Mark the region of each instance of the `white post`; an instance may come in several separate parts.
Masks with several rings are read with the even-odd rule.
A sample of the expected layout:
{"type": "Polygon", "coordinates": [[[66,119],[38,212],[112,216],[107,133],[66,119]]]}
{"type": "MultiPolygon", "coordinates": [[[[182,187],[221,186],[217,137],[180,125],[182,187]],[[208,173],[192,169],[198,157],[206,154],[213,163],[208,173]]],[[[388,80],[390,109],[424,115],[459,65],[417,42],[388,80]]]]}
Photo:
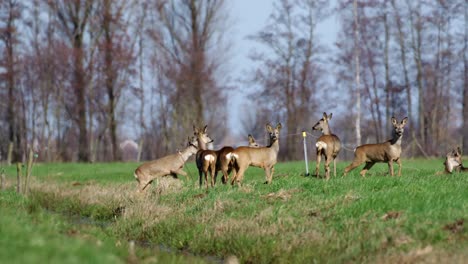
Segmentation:
{"type": "Polygon", "coordinates": [[[305,176],[309,176],[308,160],[307,153],[306,135],[306,132],[304,131],[302,131],[303,138],[304,150],[304,156],[306,169],[306,173],[305,176]]]}

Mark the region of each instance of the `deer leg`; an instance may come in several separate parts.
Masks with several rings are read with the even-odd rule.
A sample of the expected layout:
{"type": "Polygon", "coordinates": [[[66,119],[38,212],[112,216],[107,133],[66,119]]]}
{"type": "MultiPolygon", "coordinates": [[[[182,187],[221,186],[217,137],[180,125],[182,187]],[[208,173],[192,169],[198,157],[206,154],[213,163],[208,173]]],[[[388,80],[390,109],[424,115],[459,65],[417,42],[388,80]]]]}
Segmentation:
{"type": "Polygon", "coordinates": [[[264,169],[266,177],[266,182],[265,180],[264,184],[270,184],[271,182],[271,167],[265,167],[264,169]]]}
{"type": "Polygon", "coordinates": [[[389,160],[388,163],[388,173],[391,174],[389,175],[393,177],[394,176],[393,169],[393,160],[389,160]]]}
{"type": "Polygon", "coordinates": [[[203,173],[202,168],[197,169],[199,170],[199,184],[200,188],[202,188],[203,182],[203,173]]]}
{"type": "Polygon", "coordinates": [[[222,168],[221,170],[223,174],[222,180],[223,184],[225,184],[229,182],[229,174],[231,169],[222,168]]]}
{"type": "Polygon", "coordinates": [[[333,158],[334,166],[334,177],[336,177],[336,158],[337,157],[333,158]]]}
{"type": "Polygon", "coordinates": [[[321,161],[321,155],[319,151],[317,151],[316,163],[316,167],[315,174],[318,179],[319,176],[319,168],[321,161]]]}
{"type": "Polygon", "coordinates": [[[215,169],[214,176],[214,180],[215,184],[216,184],[218,172],[219,171],[215,169]]]}
{"type": "Polygon", "coordinates": [[[210,170],[211,178],[211,187],[213,188],[215,184],[216,171],[216,167],[215,164],[211,164],[211,172],[210,170]]]}
{"type": "Polygon", "coordinates": [[[148,186],[152,183],[152,180],[148,181],[140,181],[139,188],[138,192],[143,193],[147,187],[148,186]]]}
{"type": "Polygon", "coordinates": [[[187,178],[188,174],[184,171],[181,169],[176,169],[178,170],[173,170],[169,171],[171,172],[171,175],[175,175],[173,174],[178,175],[176,174],[184,176],[187,178]]]}
{"type": "Polygon", "coordinates": [[[360,175],[363,177],[365,177],[366,172],[376,163],[374,162],[366,162],[366,164],[362,170],[361,169],[360,175]]]}
{"type": "Polygon", "coordinates": [[[399,177],[401,177],[401,171],[402,167],[401,163],[401,159],[397,159],[396,161],[399,167],[398,174],[399,177]]]}
{"type": "Polygon", "coordinates": [[[331,157],[325,156],[325,172],[326,180],[329,180],[330,176],[330,169],[331,157]]]}
{"type": "Polygon", "coordinates": [[[235,185],[234,184],[237,180],[238,176],[239,168],[238,164],[234,162],[232,165],[233,177],[231,181],[231,185],[235,185]]]}
{"type": "Polygon", "coordinates": [[[391,160],[388,161],[389,172],[392,177],[394,176],[393,161],[391,160]]]}
{"type": "Polygon", "coordinates": [[[362,162],[355,160],[351,163],[351,164],[347,166],[344,170],[343,176],[346,176],[348,172],[354,169],[360,165],[362,164],[362,162]]]}
{"type": "Polygon", "coordinates": [[[205,181],[206,189],[210,188],[209,187],[208,174],[209,173],[208,170],[204,170],[205,181]]]}
{"type": "Polygon", "coordinates": [[[240,185],[244,175],[244,173],[246,169],[246,168],[239,167],[237,171],[237,173],[235,177],[236,178],[233,178],[232,184],[234,184],[234,179],[236,183],[237,182],[238,186],[240,186],[240,185]]]}

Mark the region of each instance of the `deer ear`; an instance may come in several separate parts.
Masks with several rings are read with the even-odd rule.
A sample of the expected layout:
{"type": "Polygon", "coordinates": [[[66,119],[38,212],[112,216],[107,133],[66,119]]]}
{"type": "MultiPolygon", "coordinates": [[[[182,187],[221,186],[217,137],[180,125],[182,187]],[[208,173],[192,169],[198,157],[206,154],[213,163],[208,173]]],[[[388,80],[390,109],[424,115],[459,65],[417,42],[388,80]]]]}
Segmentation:
{"type": "Polygon", "coordinates": [[[267,131],[270,132],[273,130],[271,125],[269,124],[271,123],[267,123],[266,126],[267,131]]]}
{"type": "Polygon", "coordinates": [[[194,123],[193,126],[194,134],[198,133],[198,129],[197,128],[194,123]]]}
{"type": "Polygon", "coordinates": [[[395,117],[392,117],[391,120],[392,124],[395,125],[397,124],[397,121],[395,117]]]}
{"type": "Polygon", "coordinates": [[[328,120],[331,120],[332,118],[332,113],[330,113],[328,117],[328,120]]]}
{"type": "Polygon", "coordinates": [[[250,134],[248,136],[249,143],[253,142],[254,140],[253,136],[250,134]]]}
{"type": "Polygon", "coordinates": [[[459,145],[457,148],[457,152],[461,155],[462,151],[461,153],[461,149],[459,145]]]}
{"type": "Polygon", "coordinates": [[[203,133],[206,133],[207,131],[207,125],[205,125],[205,127],[203,129],[203,133]]]}
{"type": "Polygon", "coordinates": [[[408,117],[406,117],[402,120],[401,124],[406,125],[407,121],[408,121],[408,117]]]}
{"type": "Polygon", "coordinates": [[[282,124],[280,123],[278,123],[276,128],[279,129],[283,128],[282,127],[282,124]]]}

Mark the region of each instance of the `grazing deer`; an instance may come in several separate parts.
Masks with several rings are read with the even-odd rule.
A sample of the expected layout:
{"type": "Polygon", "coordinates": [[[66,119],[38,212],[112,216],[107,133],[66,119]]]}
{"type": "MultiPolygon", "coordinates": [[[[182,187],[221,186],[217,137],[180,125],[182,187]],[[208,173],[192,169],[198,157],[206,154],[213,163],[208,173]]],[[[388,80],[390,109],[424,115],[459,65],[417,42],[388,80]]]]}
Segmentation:
{"type": "Polygon", "coordinates": [[[367,163],[366,164],[360,173],[363,178],[367,171],[377,162],[387,162],[389,167],[389,172],[391,176],[394,176],[393,163],[394,161],[399,165],[398,176],[401,176],[401,162],[400,158],[401,152],[401,146],[402,136],[404,131],[404,127],[409,119],[406,117],[399,123],[393,116],[391,120],[393,127],[393,135],[392,139],[382,143],[361,145],[355,149],[354,160],[350,165],[345,168],[343,177],[350,171],[363,163],[367,163]]]}
{"type": "MultiPolygon", "coordinates": [[[[208,172],[210,175],[211,181],[211,186],[214,187],[216,180],[218,171],[222,171],[223,175],[222,182],[225,183],[228,181],[229,175],[232,169],[232,163],[226,158],[226,154],[234,150],[231,146],[226,146],[217,151],[207,150],[201,151],[200,157],[201,165],[201,170],[205,177],[206,186],[208,189],[208,172]]],[[[249,133],[248,138],[250,147],[259,147],[254,138],[249,133]]],[[[200,175],[200,188],[202,184],[202,178],[200,175]]]]}
{"type": "Polygon", "coordinates": [[[156,160],[144,163],[135,170],[134,175],[139,184],[138,191],[143,192],[149,184],[151,184],[155,178],[171,175],[175,177],[179,174],[184,176],[188,176],[186,172],[182,170],[185,163],[190,156],[194,154],[198,151],[198,143],[196,138],[192,136],[188,141],[187,147],[183,150],[171,155],[166,156],[156,160]]]}
{"type": "Polygon", "coordinates": [[[249,166],[253,166],[262,168],[265,170],[266,178],[266,183],[270,184],[271,183],[274,171],[274,166],[277,162],[277,158],[279,150],[279,135],[282,127],[281,123],[278,123],[275,129],[269,124],[265,125],[269,135],[271,145],[268,147],[262,147],[258,148],[248,147],[239,147],[225,156],[233,161],[233,168],[234,174],[231,182],[232,186],[236,182],[240,185],[244,175],[244,173],[249,166]]]}
{"type": "Polygon", "coordinates": [[[341,143],[339,138],[331,132],[328,121],[332,118],[332,112],[328,115],[324,112],[322,118],[311,128],[314,130],[318,130],[322,131],[322,135],[317,139],[316,146],[316,153],[317,157],[316,168],[315,173],[318,178],[319,174],[319,168],[322,156],[326,157],[325,158],[325,171],[326,179],[329,180],[330,174],[330,170],[329,166],[332,159],[334,163],[334,175],[336,178],[336,158],[341,148],[341,143]]]}
{"type": "Polygon", "coordinates": [[[445,171],[443,171],[447,174],[451,174],[454,170],[459,172],[462,171],[468,171],[468,168],[465,168],[462,164],[462,156],[460,147],[456,147],[458,148],[454,149],[446,155],[446,159],[444,163],[445,171]]]}

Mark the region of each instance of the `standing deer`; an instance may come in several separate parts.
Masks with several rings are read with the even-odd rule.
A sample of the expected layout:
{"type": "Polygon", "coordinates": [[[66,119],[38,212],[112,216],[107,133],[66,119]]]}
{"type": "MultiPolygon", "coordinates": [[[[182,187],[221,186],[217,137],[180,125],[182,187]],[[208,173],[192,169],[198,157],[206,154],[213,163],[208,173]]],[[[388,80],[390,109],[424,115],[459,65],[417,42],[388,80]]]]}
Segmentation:
{"type": "Polygon", "coordinates": [[[256,141],[254,137],[250,134],[248,136],[249,147],[255,147],[257,148],[261,146],[256,142],[256,141]]]}
{"type": "Polygon", "coordinates": [[[318,178],[319,174],[319,168],[322,156],[326,157],[325,158],[325,171],[326,179],[329,180],[330,174],[330,170],[329,166],[332,159],[334,163],[334,175],[336,178],[336,158],[341,148],[341,143],[339,138],[331,132],[329,125],[329,121],[332,117],[332,112],[328,115],[324,112],[322,118],[313,126],[312,130],[318,130],[322,131],[322,135],[317,139],[316,146],[316,153],[317,157],[316,168],[315,173],[318,178]]]}
{"type": "MultiPolygon", "coordinates": [[[[226,158],[226,154],[234,150],[231,146],[226,146],[216,151],[208,150],[202,151],[200,158],[201,162],[201,166],[202,172],[205,176],[206,189],[208,186],[208,172],[210,175],[211,181],[211,186],[214,187],[216,180],[218,171],[222,171],[223,175],[222,182],[225,183],[228,181],[229,175],[232,169],[232,163],[226,158]]],[[[254,138],[249,133],[248,138],[250,147],[259,147],[254,138]]],[[[200,175],[200,188],[202,183],[200,175]]]]}
{"type": "Polygon", "coordinates": [[[271,183],[274,171],[274,166],[277,162],[277,158],[279,150],[279,135],[282,127],[281,123],[278,123],[275,129],[269,124],[265,125],[269,135],[271,145],[268,147],[262,147],[258,148],[248,147],[239,147],[226,155],[226,158],[230,159],[234,162],[233,167],[234,174],[231,183],[233,186],[236,181],[240,185],[244,175],[244,173],[249,166],[253,166],[263,168],[265,171],[266,179],[265,183],[269,184],[271,183]]]}
{"type": "Polygon", "coordinates": [[[404,127],[409,119],[406,117],[399,123],[393,116],[391,120],[393,127],[393,135],[392,139],[382,143],[361,145],[355,149],[354,161],[350,165],[345,168],[343,176],[346,176],[348,172],[352,170],[360,165],[365,162],[366,164],[360,173],[363,178],[367,171],[377,162],[387,162],[389,167],[389,172],[391,176],[394,176],[393,163],[394,161],[399,165],[398,176],[401,176],[401,162],[400,158],[401,152],[401,146],[402,136],[404,131],[404,127]]]}
{"type": "Polygon", "coordinates": [[[156,160],[144,163],[135,170],[134,175],[139,184],[138,191],[141,192],[145,191],[146,188],[155,178],[171,175],[175,177],[179,174],[184,176],[188,176],[186,172],[182,170],[185,163],[190,156],[194,154],[198,151],[198,143],[196,138],[192,136],[188,141],[187,147],[183,150],[174,154],[166,156],[156,160]]]}
{"type": "Polygon", "coordinates": [[[458,148],[454,149],[446,155],[446,159],[444,163],[445,171],[443,171],[447,174],[451,174],[454,170],[459,172],[462,171],[468,171],[468,168],[465,168],[462,164],[462,156],[460,147],[456,147],[458,148]]]}
{"type": "MultiPolygon", "coordinates": [[[[205,155],[209,155],[208,154],[213,152],[212,150],[208,150],[207,148],[207,144],[213,142],[213,139],[210,138],[207,133],[207,125],[205,125],[203,129],[198,129],[194,124],[193,128],[194,130],[194,134],[197,139],[198,142],[199,150],[196,154],[196,163],[199,173],[199,183],[201,188],[204,168],[204,164],[205,155]]],[[[208,188],[208,184],[207,182],[207,186],[208,188]]]]}

